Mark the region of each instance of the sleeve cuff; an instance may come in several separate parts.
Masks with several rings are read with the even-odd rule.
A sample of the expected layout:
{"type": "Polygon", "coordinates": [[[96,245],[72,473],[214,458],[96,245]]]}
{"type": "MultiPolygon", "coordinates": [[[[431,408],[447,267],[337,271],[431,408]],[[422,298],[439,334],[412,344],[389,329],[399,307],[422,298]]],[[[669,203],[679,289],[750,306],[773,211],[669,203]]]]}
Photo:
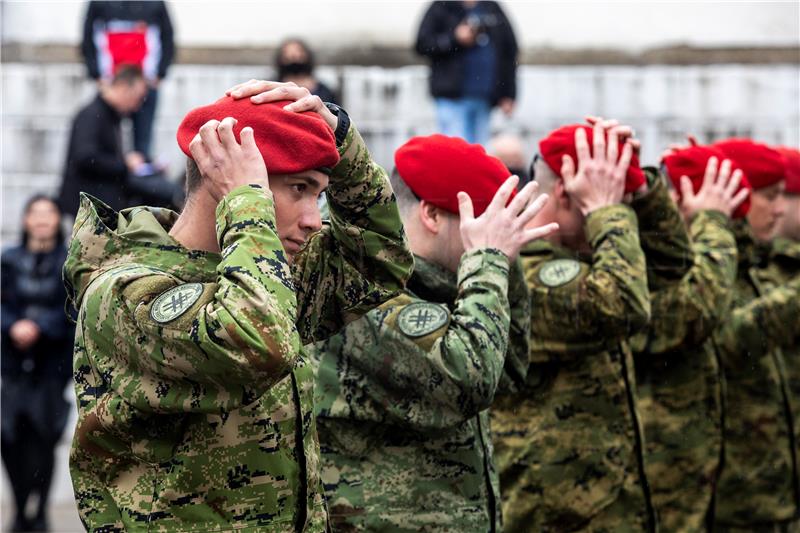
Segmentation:
{"type": "Polygon", "coordinates": [[[216,226],[217,236],[221,249],[225,236],[229,229],[243,225],[255,225],[261,223],[265,224],[276,233],[274,205],[272,191],[256,184],[249,184],[232,189],[218,204],[216,210],[216,226]]]}
{"type": "Polygon", "coordinates": [[[482,248],[466,252],[462,257],[459,265],[458,274],[458,287],[474,276],[479,274],[487,269],[491,269],[503,274],[506,279],[508,278],[509,266],[509,261],[507,256],[497,248],[482,248]]]}

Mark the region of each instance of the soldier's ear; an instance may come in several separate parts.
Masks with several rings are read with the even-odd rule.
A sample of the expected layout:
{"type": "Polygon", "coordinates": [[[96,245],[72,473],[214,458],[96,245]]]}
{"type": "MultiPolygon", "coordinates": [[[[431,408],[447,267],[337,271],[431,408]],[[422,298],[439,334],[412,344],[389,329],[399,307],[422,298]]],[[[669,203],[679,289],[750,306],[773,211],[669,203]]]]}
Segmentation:
{"type": "Polygon", "coordinates": [[[444,214],[441,209],[428,202],[425,200],[420,200],[418,208],[418,215],[421,223],[430,233],[437,234],[441,231],[441,227],[444,219],[444,214]]]}
{"type": "Polygon", "coordinates": [[[557,204],[560,209],[569,210],[571,206],[571,200],[565,188],[563,179],[557,179],[554,184],[552,193],[553,197],[557,204]]]}

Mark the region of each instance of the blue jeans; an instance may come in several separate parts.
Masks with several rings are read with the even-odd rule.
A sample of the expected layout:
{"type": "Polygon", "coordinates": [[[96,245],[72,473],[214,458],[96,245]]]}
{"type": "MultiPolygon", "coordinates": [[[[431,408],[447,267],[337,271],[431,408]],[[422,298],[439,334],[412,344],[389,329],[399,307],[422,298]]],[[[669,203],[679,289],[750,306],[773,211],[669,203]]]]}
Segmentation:
{"type": "Polygon", "coordinates": [[[487,144],[489,137],[489,120],[491,109],[490,104],[486,99],[467,97],[458,99],[440,98],[435,99],[438,124],[440,132],[445,135],[461,137],[471,143],[487,144]]]}
{"type": "Polygon", "coordinates": [[[157,89],[150,87],[148,92],[139,110],[131,115],[133,126],[134,149],[142,154],[145,158],[150,159],[150,150],[152,137],[153,125],[156,111],[157,99],[158,94],[157,89]]]}

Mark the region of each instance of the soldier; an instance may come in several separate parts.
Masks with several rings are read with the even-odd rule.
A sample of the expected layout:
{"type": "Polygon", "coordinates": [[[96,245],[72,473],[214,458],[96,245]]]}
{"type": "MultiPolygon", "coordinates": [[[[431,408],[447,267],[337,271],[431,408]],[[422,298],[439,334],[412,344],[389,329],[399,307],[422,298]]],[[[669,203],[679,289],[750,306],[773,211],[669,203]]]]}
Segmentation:
{"type": "Polygon", "coordinates": [[[534,158],[532,174],[551,199],[531,224],[557,221],[560,229],[547,241],[534,242],[520,253],[531,294],[531,346],[527,379],[518,393],[499,395],[492,408],[496,455],[499,469],[506,531],[566,531],[584,528],[601,531],[646,530],[655,527],[643,470],[641,431],[637,417],[632,358],[627,339],[647,324],[650,312],[645,259],[639,239],[636,213],[622,202],[623,195],[642,189],[646,179],[633,161],[632,141],[626,141],[621,151],[618,142],[621,127],[596,122],[593,130],[580,126],[567,126],[555,131],[539,143],[541,155],[534,158]],[[591,132],[591,151],[586,139],[591,132]]]}
{"type": "Polygon", "coordinates": [[[319,474],[319,449],[312,409],[313,374],[301,351],[302,344],[321,339],[391,296],[404,285],[413,265],[386,172],[372,162],[361,138],[342,110],[336,116],[305,89],[291,85],[252,81],[231,91],[240,97],[269,90],[257,99],[267,105],[227,97],[188,113],[178,131],[179,144],[187,156],[187,204],[182,214],[142,207],[116,212],[89,196],[83,196],[65,269],[68,290],[79,312],[74,365],[79,414],[69,463],[76,497],[84,527],[94,531],[215,531],[239,529],[257,531],[325,531],[327,519],[319,474]],[[320,223],[316,199],[326,187],[333,221],[320,223]]]}
{"type": "MultiPolygon", "coordinates": [[[[509,324],[522,342],[517,347],[517,358],[526,356],[529,318],[527,291],[519,269],[508,271],[522,244],[550,233],[555,224],[525,230],[525,225],[541,207],[547,197],[534,200],[537,184],[527,185],[504,207],[518,181],[499,160],[486,154],[483,148],[455,137],[434,136],[413,138],[396,151],[392,182],[415,259],[414,272],[405,291],[347,327],[341,333],[316,346],[313,357],[318,364],[315,400],[322,451],[322,475],[334,530],[448,531],[500,531],[497,478],[493,463],[487,411],[500,381],[509,344],[509,324]]],[[[514,368],[506,379],[514,380],[514,368]]]]}
{"type": "Polygon", "coordinates": [[[730,227],[730,216],[741,218],[748,211],[740,207],[747,198],[749,187],[740,169],[734,169],[719,151],[707,147],[691,146],[668,152],[661,162],[678,200],[692,239],[692,267],[679,283],[651,293],[652,312],[649,327],[630,341],[635,353],[636,382],[645,435],[645,467],[660,530],[665,532],[704,531],[718,474],[722,447],[721,379],[716,353],[709,338],[720,321],[727,315],[736,274],[736,243],[730,227]]]}
{"type": "Polygon", "coordinates": [[[781,347],[796,346],[800,322],[800,278],[784,283],[770,275],[769,260],[771,253],[770,239],[783,212],[781,193],[784,185],[783,162],[778,152],[764,145],[745,140],[731,139],[714,145],[743,169],[752,186],[751,207],[746,218],[734,226],[738,252],[738,269],[731,312],[714,334],[725,380],[724,459],[716,494],[715,530],[724,531],[775,531],[797,526],[800,499],[798,494],[797,455],[792,407],[787,385],[786,367],[781,347]]]}

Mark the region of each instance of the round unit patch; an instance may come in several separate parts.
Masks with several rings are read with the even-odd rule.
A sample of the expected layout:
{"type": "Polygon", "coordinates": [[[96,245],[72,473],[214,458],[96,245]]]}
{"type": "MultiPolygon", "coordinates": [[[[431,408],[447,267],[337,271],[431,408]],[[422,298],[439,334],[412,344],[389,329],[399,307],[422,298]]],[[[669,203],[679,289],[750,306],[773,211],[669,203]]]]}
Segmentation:
{"type": "Polygon", "coordinates": [[[435,331],[447,323],[449,319],[449,312],[444,306],[430,303],[421,302],[409,305],[400,312],[397,322],[399,328],[406,336],[414,338],[424,336],[435,331]]]}
{"type": "Polygon", "coordinates": [[[538,276],[540,280],[545,286],[552,287],[557,287],[565,284],[574,279],[580,272],[580,263],[573,259],[556,259],[545,262],[539,271],[538,276]]]}
{"type": "Polygon", "coordinates": [[[151,308],[150,315],[153,320],[159,323],[166,323],[175,319],[181,315],[193,305],[199,298],[203,291],[203,285],[199,283],[188,283],[173,288],[166,291],[156,298],[151,308]]]}

